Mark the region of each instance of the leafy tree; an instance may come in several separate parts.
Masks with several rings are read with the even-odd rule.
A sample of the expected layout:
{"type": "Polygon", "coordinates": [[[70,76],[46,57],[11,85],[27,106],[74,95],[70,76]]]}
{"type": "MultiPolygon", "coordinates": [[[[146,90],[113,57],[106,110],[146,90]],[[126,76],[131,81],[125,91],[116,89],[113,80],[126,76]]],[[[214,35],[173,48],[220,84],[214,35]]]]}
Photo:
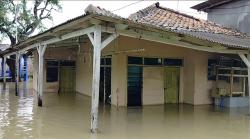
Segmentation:
{"type": "MultiPolygon", "coordinates": [[[[17,41],[16,40],[20,41],[19,42],[24,40],[31,35],[37,31],[42,31],[45,29],[43,24],[42,21],[47,20],[52,20],[52,18],[51,14],[53,11],[57,11],[61,9],[61,7],[59,3],[59,0],[33,0],[35,1],[23,0],[18,1],[16,0],[0,0],[0,35],[3,39],[3,37],[8,37],[11,43],[11,46],[15,45],[17,41]]],[[[9,66],[12,73],[15,73],[15,55],[14,55],[9,59],[7,59],[7,63],[9,66]]],[[[9,49],[15,49],[12,47],[9,49]]],[[[14,75],[12,79],[16,79],[14,77],[14,75]]]]}

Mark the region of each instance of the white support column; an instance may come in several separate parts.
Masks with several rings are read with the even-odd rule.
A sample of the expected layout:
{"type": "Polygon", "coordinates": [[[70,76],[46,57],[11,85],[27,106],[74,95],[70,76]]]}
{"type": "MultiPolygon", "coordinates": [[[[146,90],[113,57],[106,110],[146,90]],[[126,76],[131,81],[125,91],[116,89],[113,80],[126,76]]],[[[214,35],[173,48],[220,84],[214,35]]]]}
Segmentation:
{"type": "Polygon", "coordinates": [[[92,133],[96,133],[98,128],[98,114],[99,96],[99,87],[100,73],[100,69],[101,51],[101,26],[96,26],[96,28],[94,32],[94,36],[93,43],[94,41],[93,48],[93,67],[92,84],[92,90],[91,115],[91,131],[92,133]]]}
{"type": "Polygon", "coordinates": [[[16,53],[15,68],[16,72],[15,73],[15,92],[16,96],[18,96],[19,90],[19,68],[20,56],[19,52],[16,53]]]}
{"type": "Polygon", "coordinates": [[[4,55],[3,60],[3,89],[7,88],[6,87],[6,57],[4,55]]]}
{"type": "Polygon", "coordinates": [[[249,55],[248,53],[246,58],[245,54],[239,53],[239,55],[242,60],[246,65],[248,69],[248,95],[250,92],[250,53],[249,55]]]}
{"type": "Polygon", "coordinates": [[[44,55],[47,45],[42,45],[44,46],[40,45],[42,46],[38,46],[37,49],[39,57],[38,72],[38,79],[37,77],[38,83],[37,87],[38,91],[38,106],[42,107],[43,103],[43,89],[44,87],[43,84],[44,86],[43,82],[43,78],[44,74],[43,76],[44,70],[43,72],[44,60],[44,55]]]}
{"type": "MultiPolygon", "coordinates": [[[[250,97],[250,66],[248,66],[248,97],[250,97]]],[[[247,57],[249,64],[250,62],[250,54],[248,54],[247,57]]]]}
{"type": "Polygon", "coordinates": [[[91,34],[91,32],[87,33],[88,36],[93,46],[93,66],[92,85],[92,93],[91,112],[91,132],[93,133],[97,133],[98,125],[98,114],[99,96],[99,89],[100,73],[100,69],[101,53],[102,49],[103,49],[111,42],[119,36],[118,34],[114,33],[113,33],[107,38],[102,42],[102,36],[101,34],[102,30],[100,25],[97,25],[95,26],[94,35],[91,34]]]}

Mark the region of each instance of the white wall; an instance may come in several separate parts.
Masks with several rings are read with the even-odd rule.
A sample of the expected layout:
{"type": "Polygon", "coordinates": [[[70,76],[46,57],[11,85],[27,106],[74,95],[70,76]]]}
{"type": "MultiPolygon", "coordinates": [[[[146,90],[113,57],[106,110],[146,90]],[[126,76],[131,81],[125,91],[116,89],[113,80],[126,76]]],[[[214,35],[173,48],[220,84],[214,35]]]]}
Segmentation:
{"type": "MultiPolygon", "coordinates": [[[[112,91],[112,104],[118,106],[127,106],[127,57],[130,56],[153,57],[168,58],[180,58],[184,59],[184,65],[181,69],[180,92],[180,102],[192,104],[210,104],[211,102],[209,91],[212,87],[212,81],[207,81],[207,62],[209,57],[214,57],[215,54],[199,51],[153,42],[143,40],[120,36],[120,37],[107,46],[102,52],[102,56],[112,55],[111,87],[112,91]],[[134,50],[144,48],[144,52],[134,52],[134,50]]],[[[92,46],[89,42],[81,45],[80,49],[73,52],[65,50],[60,50],[65,52],[59,53],[59,49],[53,51],[46,51],[46,58],[54,59],[55,58],[70,59],[76,59],[76,91],[85,95],[91,96],[92,74],[92,46]]],[[[145,69],[154,72],[154,75],[148,72],[148,74],[144,74],[145,80],[143,94],[143,104],[160,104],[165,101],[163,99],[163,87],[159,89],[160,85],[158,84],[164,81],[162,75],[163,74],[161,70],[157,68],[145,69]],[[157,84],[150,84],[157,81],[157,84]]],[[[36,85],[36,72],[34,72],[34,79],[33,81],[36,85]]],[[[37,60],[36,56],[35,54],[34,61],[37,60]]],[[[35,61],[33,65],[38,65],[35,61]]],[[[36,71],[36,67],[34,67],[34,71],[36,71]]]]}
{"type": "MultiPolygon", "coordinates": [[[[69,48],[52,48],[48,47],[45,52],[44,59],[44,79],[43,77],[44,85],[44,91],[47,92],[58,92],[59,86],[59,82],[49,82],[51,83],[46,82],[46,72],[47,67],[46,62],[47,59],[67,60],[75,60],[76,58],[76,53],[73,49],[69,48]]],[[[33,87],[37,92],[37,84],[38,66],[38,55],[37,51],[34,51],[33,53],[34,57],[32,62],[33,62],[33,87]]]]}
{"type": "Polygon", "coordinates": [[[79,93],[89,96],[91,96],[92,77],[92,47],[90,43],[86,43],[88,44],[82,44],[80,48],[80,51],[77,52],[76,67],[76,91],[79,93]]]}
{"type": "Polygon", "coordinates": [[[160,104],[164,104],[164,68],[162,67],[144,67],[143,70],[143,94],[142,92],[143,96],[143,105],[151,105],[160,104]]]}

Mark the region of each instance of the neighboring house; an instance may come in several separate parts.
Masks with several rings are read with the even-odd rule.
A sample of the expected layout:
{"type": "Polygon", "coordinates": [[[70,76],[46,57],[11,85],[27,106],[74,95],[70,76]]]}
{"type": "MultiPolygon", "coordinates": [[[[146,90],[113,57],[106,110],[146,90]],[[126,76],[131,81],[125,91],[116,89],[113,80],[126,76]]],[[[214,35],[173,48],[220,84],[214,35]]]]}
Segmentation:
{"type": "MultiPolygon", "coordinates": [[[[27,57],[21,57],[20,60],[20,69],[19,67],[20,73],[20,79],[24,80],[25,82],[28,78],[28,70],[29,72],[28,68],[29,66],[32,70],[32,65],[28,63],[31,63],[30,59],[27,57]]],[[[8,66],[6,66],[5,72],[5,76],[9,79],[7,80],[10,80],[12,76],[12,74],[8,66]]],[[[4,60],[0,59],[1,67],[1,71],[0,80],[2,80],[4,74],[4,70],[3,61],[4,60]]],[[[10,49],[10,45],[6,44],[0,44],[0,50],[2,51],[6,51],[9,47],[10,49]]]]}
{"type": "MultiPolygon", "coordinates": [[[[6,44],[0,44],[0,51],[4,51],[10,47],[10,45],[6,44]]],[[[0,59],[1,67],[0,71],[1,70],[0,74],[1,72],[0,79],[1,81],[2,79],[4,74],[3,65],[3,61],[4,60],[0,59]]],[[[11,74],[9,69],[7,66],[6,69],[5,76],[10,79],[11,78],[11,74]]]]}
{"type": "Polygon", "coordinates": [[[203,11],[208,13],[208,20],[225,26],[228,27],[237,29],[241,31],[250,35],[250,1],[248,0],[208,0],[204,2],[194,6],[192,8],[197,10],[199,11],[203,11]]]}
{"type": "Polygon", "coordinates": [[[163,7],[156,3],[131,15],[129,18],[123,18],[104,9],[90,5],[85,10],[87,14],[77,17],[17,44],[14,51],[5,51],[1,54],[5,56],[33,51],[34,56],[33,60],[34,70],[33,80],[34,88],[38,93],[38,105],[42,106],[42,96],[44,91],[63,92],[77,92],[92,97],[91,124],[91,129],[96,131],[97,125],[98,101],[107,102],[111,99],[111,104],[115,106],[131,106],[152,105],[170,103],[186,103],[194,105],[207,104],[212,104],[211,94],[211,90],[220,88],[225,89],[227,96],[240,96],[247,104],[249,101],[247,97],[250,84],[246,84],[249,74],[246,67],[250,67],[249,57],[250,41],[248,36],[238,31],[210,22],[203,20],[163,7]],[[237,73],[237,78],[230,78],[236,75],[237,73]],[[227,70],[222,72],[219,70],[227,70]]]}

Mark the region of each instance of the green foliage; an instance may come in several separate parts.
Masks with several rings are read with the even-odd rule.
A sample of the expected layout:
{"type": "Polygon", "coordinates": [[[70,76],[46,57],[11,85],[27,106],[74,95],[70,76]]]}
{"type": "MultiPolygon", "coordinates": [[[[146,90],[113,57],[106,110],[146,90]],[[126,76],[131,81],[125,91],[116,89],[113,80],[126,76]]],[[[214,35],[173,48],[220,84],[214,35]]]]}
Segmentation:
{"type": "Polygon", "coordinates": [[[41,31],[45,29],[43,24],[42,21],[47,20],[52,20],[52,18],[51,14],[53,11],[57,11],[61,9],[61,7],[59,3],[59,0],[36,0],[32,1],[24,0],[17,1],[13,0],[0,0],[0,36],[5,37],[3,36],[7,36],[10,40],[12,45],[16,43],[16,28],[18,33],[17,36],[18,40],[21,41],[25,39],[32,34],[36,30],[41,31]]]}

